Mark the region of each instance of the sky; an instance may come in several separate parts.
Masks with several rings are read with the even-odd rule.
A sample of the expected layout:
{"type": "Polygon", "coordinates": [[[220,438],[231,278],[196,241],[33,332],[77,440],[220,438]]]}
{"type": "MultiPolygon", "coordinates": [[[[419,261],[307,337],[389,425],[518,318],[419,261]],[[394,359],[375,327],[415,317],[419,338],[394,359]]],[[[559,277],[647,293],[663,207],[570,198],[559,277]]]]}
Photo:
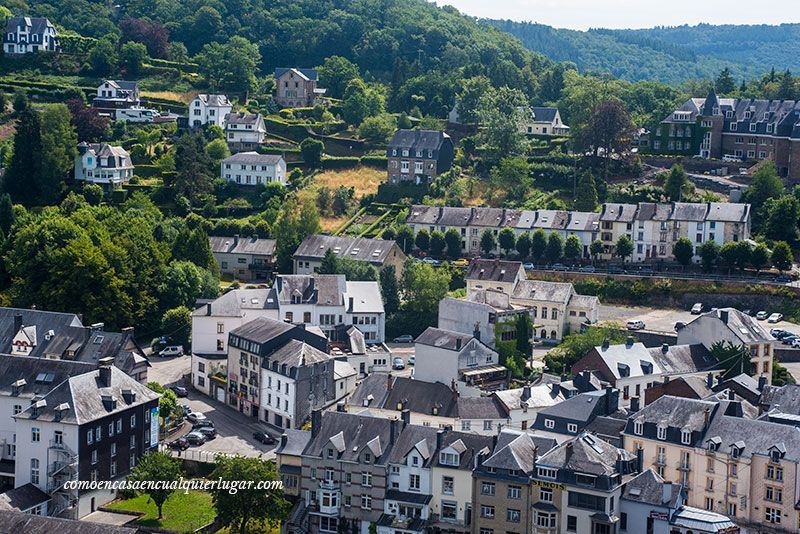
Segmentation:
{"type": "Polygon", "coordinates": [[[736,0],[693,0],[645,1],[639,0],[435,0],[438,5],[452,5],[466,14],[483,18],[506,19],[536,22],[560,28],[585,30],[591,27],[617,28],[646,28],[658,26],[694,25],[700,23],[723,24],[777,24],[791,22],[800,22],[800,15],[787,21],[786,13],[796,13],[797,0],[759,0],[755,9],[735,9],[736,0]]]}

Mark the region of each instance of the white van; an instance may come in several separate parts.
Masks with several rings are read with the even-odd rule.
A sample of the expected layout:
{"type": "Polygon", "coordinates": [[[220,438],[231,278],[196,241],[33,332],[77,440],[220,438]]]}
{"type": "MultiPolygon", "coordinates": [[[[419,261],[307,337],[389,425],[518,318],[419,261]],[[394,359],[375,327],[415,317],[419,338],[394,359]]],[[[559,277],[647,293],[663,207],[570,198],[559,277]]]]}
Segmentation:
{"type": "Polygon", "coordinates": [[[158,117],[158,111],[144,108],[132,108],[130,109],[122,109],[116,110],[116,120],[137,123],[152,123],[157,115],[158,117]]]}

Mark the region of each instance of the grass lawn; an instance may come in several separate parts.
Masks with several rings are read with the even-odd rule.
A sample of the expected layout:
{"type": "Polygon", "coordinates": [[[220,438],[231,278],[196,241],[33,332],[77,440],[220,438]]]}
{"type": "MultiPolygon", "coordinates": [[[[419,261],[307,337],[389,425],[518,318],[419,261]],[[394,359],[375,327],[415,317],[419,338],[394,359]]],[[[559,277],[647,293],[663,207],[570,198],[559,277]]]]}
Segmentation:
{"type": "Polygon", "coordinates": [[[131,499],[110,503],[108,507],[114,509],[141,512],[147,514],[135,523],[140,526],[172,530],[182,533],[190,532],[213,521],[216,514],[212,502],[212,498],[209,493],[196,491],[185,494],[181,491],[177,491],[164,503],[162,520],[157,520],[158,513],[155,503],[151,501],[147,495],[141,495],[131,499]]]}
{"type": "MultiPolygon", "coordinates": [[[[315,175],[311,184],[299,192],[300,199],[309,198],[316,201],[318,188],[324,186],[332,190],[339,186],[355,187],[355,199],[360,200],[364,195],[376,193],[380,183],[385,182],[387,178],[386,171],[366,166],[359,166],[349,169],[326,170],[315,175]]],[[[332,232],[341,226],[351,215],[345,215],[341,217],[320,216],[320,224],[323,232],[332,232]]]]}

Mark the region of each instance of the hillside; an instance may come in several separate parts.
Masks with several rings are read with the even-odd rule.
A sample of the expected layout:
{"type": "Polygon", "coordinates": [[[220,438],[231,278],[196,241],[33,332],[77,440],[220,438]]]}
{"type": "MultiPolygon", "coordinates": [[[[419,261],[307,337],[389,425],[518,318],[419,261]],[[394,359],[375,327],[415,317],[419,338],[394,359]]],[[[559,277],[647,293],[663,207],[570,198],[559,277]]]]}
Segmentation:
{"type": "Polygon", "coordinates": [[[619,30],[593,29],[586,31],[559,29],[540,24],[502,20],[488,20],[483,23],[508,32],[519,38],[527,48],[556,60],[574,62],[582,72],[587,70],[608,72],[618,77],[632,81],[647,80],[675,83],[690,79],[714,77],[727,65],[737,80],[761,75],[773,66],[778,70],[800,71],[800,59],[795,52],[800,44],[800,24],[786,24],[778,26],[756,25],[709,25],[666,27],[638,30],[619,30]]]}

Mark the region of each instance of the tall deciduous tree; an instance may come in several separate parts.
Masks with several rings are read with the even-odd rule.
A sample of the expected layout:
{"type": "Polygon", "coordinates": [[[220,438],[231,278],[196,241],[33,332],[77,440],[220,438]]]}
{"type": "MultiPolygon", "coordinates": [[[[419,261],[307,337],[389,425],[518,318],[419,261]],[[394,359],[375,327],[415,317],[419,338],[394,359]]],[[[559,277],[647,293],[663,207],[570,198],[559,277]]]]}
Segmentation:
{"type": "Polygon", "coordinates": [[[506,256],[510,256],[511,252],[514,250],[516,242],[515,236],[513,231],[511,228],[505,227],[500,232],[498,236],[498,241],[500,248],[504,251],[506,256]]]}
{"type": "Polygon", "coordinates": [[[529,233],[525,232],[525,233],[520,234],[516,241],[515,247],[521,258],[523,259],[527,258],[530,254],[532,242],[531,241],[531,237],[529,233]]]}
{"type": "Polygon", "coordinates": [[[719,247],[715,241],[705,241],[700,247],[699,253],[704,271],[709,272],[711,271],[719,255],[719,247]]]}
{"type": "Polygon", "coordinates": [[[715,82],[715,90],[722,95],[726,95],[733,92],[736,88],[736,83],[731,73],[730,69],[726,66],[720,73],[715,82]]]}
{"type": "Polygon", "coordinates": [[[758,272],[770,263],[770,251],[764,243],[759,243],[753,248],[750,259],[750,265],[758,272]]]}
{"type": "Polygon", "coordinates": [[[461,84],[461,89],[458,94],[456,109],[459,116],[459,120],[462,124],[477,125],[479,118],[479,104],[483,96],[492,89],[490,80],[484,76],[474,76],[474,77],[463,80],[461,84]]]}
{"type": "Polygon", "coordinates": [[[72,122],[76,129],[77,137],[79,142],[97,142],[108,135],[108,131],[109,119],[100,115],[97,109],[86,106],[82,99],[72,99],[66,102],[66,103],[72,115],[72,122]]]}
{"type": "Polygon", "coordinates": [[[633,251],[633,244],[630,238],[626,235],[621,235],[616,244],[615,251],[616,256],[620,257],[624,263],[626,259],[632,255],[633,251]]]}
{"type": "Polygon", "coordinates": [[[690,240],[685,237],[681,237],[673,246],[672,252],[676,261],[684,267],[690,266],[694,253],[693,246],[690,240]]]}
{"type": "Polygon", "coordinates": [[[522,126],[527,112],[528,102],[527,97],[521,91],[504,86],[499,89],[487,91],[479,100],[477,116],[479,121],[483,126],[479,135],[482,142],[493,156],[497,158],[524,155],[528,145],[522,126]]]}
{"type": "Polygon", "coordinates": [[[591,173],[587,171],[581,175],[577,185],[577,193],[575,201],[575,209],[579,211],[592,212],[596,209],[598,201],[598,195],[594,177],[591,173]]]}
{"type": "Polygon", "coordinates": [[[162,509],[165,502],[175,491],[175,487],[171,483],[178,481],[182,474],[180,459],[171,456],[168,452],[150,451],[141,458],[132,470],[128,477],[128,481],[136,481],[144,483],[143,487],[149,488],[144,491],[156,505],[158,510],[158,520],[163,517],[162,509]],[[162,480],[165,484],[153,484],[162,480]]]}
{"type": "Polygon", "coordinates": [[[793,262],[793,254],[789,245],[785,242],[774,242],[771,258],[771,261],[774,267],[782,273],[790,269],[793,262]]]}
{"type": "Polygon", "coordinates": [[[564,256],[567,260],[574,261],[580,259],[583,253],[583,246],[581,241],[579,237],[575,234],[571,234],[566,238],[564,246],[564,256]]]}
{"type": "Polygon", "coordinates": [[[203,194],[210,193],[213,188],[213,176],[211,170],[211,163],[205,151],[205,141],[200,133],[185,133],[179,138],[175,148],[175,161],[176,175],[172,187],[178,195],[182,195],[193,201],[203,194]]]}
{"type": "Polygon", "coordinates": [[[413,230],[411,227],[405,224],[398,225],[394,239],[405,254],[409,254],[413,249],[415,241],[413,230]]]}
{"type": "Polygon", "coordinates": [[[595,160],[602,150],[604,164],[603,169],[603,177],[607,180],[609,166],[612,156],[625,153],[628,149],[630,138],[634,128],[629,114],[624,104],[619,99],[611,99],[601,102],[593,108],[586,128],[582,130],[579,138],[577,139],[579,146],[592,150],[595,160]]]}
{"type": "Polygon", "coordinates": [[[545,256],[550,263],[558,262],[564,256],[564,245],[563,240],[560,235],[555,232],[551,232],[548,237],[546,250],[545,251],[545,256]]]}
{"type": "Polygon", "coordinates": [[[427,229],[423,228],[418,231],[414,241],[415,244],[418,249],[423,252],[428,252],[430,245],[430,235],[427,229]]]}
{"type": "Polygon", "coordinates": [[[384,302],[385,311],[387,315],[397,312],[400,306],[400,298],[396,270],[394,265],[386,265],[379,271],[379,277],[381,292],[384,302]]]}
{"type": "Polygon", "coordinates": [[[430,238],[430,249],[431,255],[437,257],[442,257],[446,243],[445,242],[444,234],[440,230],[436,230],[431,233],[430,238]]]}
{"type": "MultiPolygon", "coordinates": [[[[120,42],[125,43],[131,41],[144,44],[147,52],[151,57],[165,59],[168,57],[169,32],[163,25],[158,22],[145,19],[130,18],[122,20],[119,24],[120,29],[122,33],[120,42]]],[[[174,62],[181,60],[172,58],[174,62]]]]}
{"type": "Polygon", "coordinates": [[[485,229],[481,235],[480,244],[480,248],[483,253],[487,256],[493,252],[497,245],[495,237],[491,230],[485,229]]]}
{"type": "Polygon", "coordinates": [[[233,36],[225,43],[212,42],[205,45],[196,60],[200,67],[200,71],[214,88],[248,93],[255,87],[257,67],[261,60],[261,56],[258,46],[240,36],[233,36]]]}
{"type": "Polygon", "coordinates": [[[680,203],[684,188],[688,182],[688,177],[683,168],[679,165],[674,165],[668,174],[664,184],[665,190],[670,201],[676,202],[680,203]]]}
{"type": "Polygon", "coordinates": [[[318,67],[319,85],[327,89],[327,95],[336,98],[342,98],[348,83],[352,80],[359,77],[359,67],[349,60],[340,56],[330,56],[324,61],[322,66],[318,67]]]}
{"type": "Polygon", "coordinates": [[[531,256],[538,262],[543,258],[547,247],[547,236],[543,229],[539,228],[532,234],[531,249],[531,256]]]}
{"type": "Polygon", "coordinates": [[[449,228],[445,233],[445,238],[447,253],[448,257],[452,259],[458,258],[462,252],[462,238],[458,230],[454,228],[449,228]]]}

